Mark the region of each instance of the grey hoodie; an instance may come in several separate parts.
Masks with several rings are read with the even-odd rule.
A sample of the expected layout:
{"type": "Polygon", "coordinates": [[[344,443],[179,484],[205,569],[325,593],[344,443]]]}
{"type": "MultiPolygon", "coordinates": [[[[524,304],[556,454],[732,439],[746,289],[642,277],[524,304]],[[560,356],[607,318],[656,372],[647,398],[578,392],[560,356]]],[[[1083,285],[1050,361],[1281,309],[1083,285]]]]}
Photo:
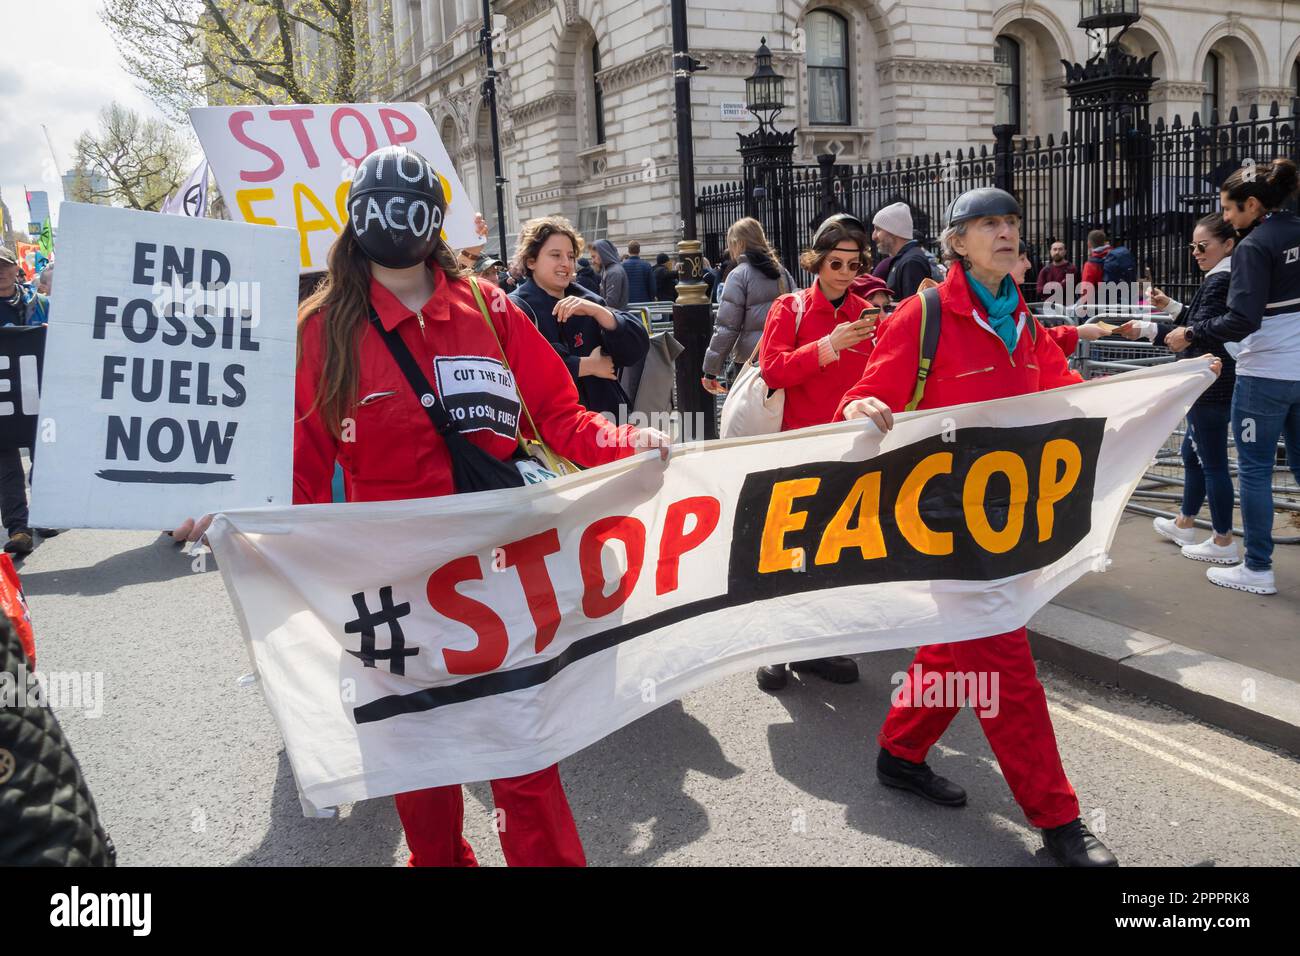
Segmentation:
{"type": "Polygon", "coordinates": [[[622,265],[619,252],[611,240],[603,239],[595,242],[592,247],[599,255],[601,262],[601,295],[609,309],[620,310],[626,309],[628,304],[628,285],[626,273],[622,265]]]}

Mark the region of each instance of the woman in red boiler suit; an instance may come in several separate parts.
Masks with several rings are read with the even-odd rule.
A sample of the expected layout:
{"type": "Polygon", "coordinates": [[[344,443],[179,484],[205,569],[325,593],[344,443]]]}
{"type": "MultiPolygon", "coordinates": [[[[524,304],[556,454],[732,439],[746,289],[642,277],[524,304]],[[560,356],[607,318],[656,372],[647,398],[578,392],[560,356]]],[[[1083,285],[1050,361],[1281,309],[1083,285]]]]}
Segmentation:
{"type": "MultiPolygon", "coordinates": [[[[516,420],[528,431],[519,400],[525,402],[543,439],[562,455],[586,467],[607,463],[655,446],[667,451],[668,437],[656,430],[617,426],[579,405],[572,377],[552,347],[508,298],[486,287],[496,334],[488,327],[455,254],[439,237],[447,202],[435,171],[420,154],[396,145],[372,153],[359,166],[348,195],[349,223],[331,249],[325,281],[300,307],[294,443],[294,504],[330,503],[335,462],[342,466],[347,501],[383,501],[455,494],[450,452],[385,342],[382,330],[397,333],[444,404],[487,403],[509,410],[462,432],[468,441],[505,462],[517,449],[516,420]],[[477,398],[446,387],[458,362],[502,364],[498,336],[516,384],[477,398]]],[[[491,781],[494,802],[505,818],[498,836],[508,865],[585,865],[585,856],[556,765],[522,776],[491,781]]],[[[475,854],[462,835],[462,788],[457,784],[398,794],[395,799],[411,853],[411,866],[476,865],[475,854]]],[[[207,520],[178,528],[174,536],[198,540],[207,520]]]]}
{"type": "MultiPolygon", "coordinates": [[[[771,307],[761,340],[760,363],[764,382],[770,389],[785,389],[782,431],[834,422],[841,395],[860,378],[872,350],[879,309],[849,290],[867,260],[867,236],[862,222],[849,214],[836,214],[824,221],[813,236],[811,248],[802,255],[800,265],[816,278],[808,288],[776,299],[771,307]]],[[[851,683],[858,679],[857,665],[851,658],[838,656],[790,663],[789,668],[800,673],[812,673],[835,683],[851,683]]],[[[787,664],[760,667],[756,676],[759,687],[770,692],[784,688],[788,681],[787,664]]]]}

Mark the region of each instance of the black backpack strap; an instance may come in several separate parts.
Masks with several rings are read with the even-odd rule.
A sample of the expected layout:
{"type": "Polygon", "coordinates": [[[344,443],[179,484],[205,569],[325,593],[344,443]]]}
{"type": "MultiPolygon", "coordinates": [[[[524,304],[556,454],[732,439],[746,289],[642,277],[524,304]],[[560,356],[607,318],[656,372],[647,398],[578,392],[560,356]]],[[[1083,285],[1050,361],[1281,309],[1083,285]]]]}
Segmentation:
{"type": "Polygon", "coordinates": [[[916,386],[912,398],[905,407],[905,411],[915,410],[923,398],[926,380],[930,374],[937,351],[941,329],[941,301],[938,287],[932,287],[921,292],[921,320],[919,357],[916,386]]]}
{"type": "Polygon", "coordinates": [[[438,399],[437,395],[406,344],[395,330],[386,330],[372,308],[369,320],[388,348],[396,363],[403,373],[435,429],[444,437],[450,432],[459,433],[454,423],[438,399]]]}

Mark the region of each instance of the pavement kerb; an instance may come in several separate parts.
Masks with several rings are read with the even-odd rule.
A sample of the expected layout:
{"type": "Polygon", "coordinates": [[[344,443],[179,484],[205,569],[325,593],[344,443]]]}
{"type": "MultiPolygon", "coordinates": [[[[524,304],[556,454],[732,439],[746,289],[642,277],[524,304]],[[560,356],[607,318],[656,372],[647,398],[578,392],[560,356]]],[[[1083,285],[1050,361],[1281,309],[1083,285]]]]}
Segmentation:
{"type": "Polygon", "coordinates": [[[1029,637],[1036,659],[1054,663],[1079,675],[1107,683],[1169,705],[1205,721],[1300,756],[1300,684],[1093,615],[1050,604],[1028,622],[1029,637]]]}

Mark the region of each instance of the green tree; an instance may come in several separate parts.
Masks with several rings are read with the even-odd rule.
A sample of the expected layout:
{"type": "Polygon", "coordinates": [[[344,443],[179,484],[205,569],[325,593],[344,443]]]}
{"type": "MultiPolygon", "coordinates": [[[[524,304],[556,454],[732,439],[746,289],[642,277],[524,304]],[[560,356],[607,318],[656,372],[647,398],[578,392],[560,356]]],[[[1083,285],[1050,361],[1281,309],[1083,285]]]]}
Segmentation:
{"type": "Polygon", "coordinates": [[[328,102],[365,102],[385,99],[391,85],[382,63],[392,63],[391,0],[106,0],[101,15],[114,37],[128,72],[141,81],[144,90],[167,114],[181,120],[193,106],[328,102]]]}
{"type": "Polygon", "coordinates": [[[145,117],[115,102],[101,110],[98,132],[84,131],[75,144],[75,168],[84,172],[74,179],[69,197],[72,201],[100,203],[157,211],[167,196],[179,188],[188,173],[187,164],[190,151],[183,136],[161,120],[145,117]],[[95,177],[85,173],[98,173],[105,179],[97,185],[95,177]]]}

